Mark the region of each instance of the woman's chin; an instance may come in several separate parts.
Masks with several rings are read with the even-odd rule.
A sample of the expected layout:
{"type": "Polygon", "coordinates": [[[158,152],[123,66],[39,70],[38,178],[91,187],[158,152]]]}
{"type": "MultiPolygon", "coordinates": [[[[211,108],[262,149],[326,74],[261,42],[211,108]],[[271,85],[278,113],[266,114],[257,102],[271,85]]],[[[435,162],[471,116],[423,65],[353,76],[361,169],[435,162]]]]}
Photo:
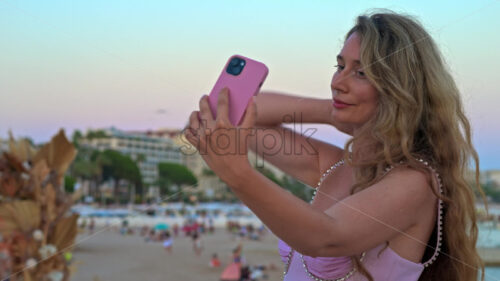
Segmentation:
{"type": "Polygon", "coordinates": [[[347,125],[350,123],[349,120],[346,119],[345,116],[341,116],[343,115],[338,113],[340,112],[335,112],[335,110],[333,110],[330,116],[331,119],[334,124],[338,124],[347,125]]]}

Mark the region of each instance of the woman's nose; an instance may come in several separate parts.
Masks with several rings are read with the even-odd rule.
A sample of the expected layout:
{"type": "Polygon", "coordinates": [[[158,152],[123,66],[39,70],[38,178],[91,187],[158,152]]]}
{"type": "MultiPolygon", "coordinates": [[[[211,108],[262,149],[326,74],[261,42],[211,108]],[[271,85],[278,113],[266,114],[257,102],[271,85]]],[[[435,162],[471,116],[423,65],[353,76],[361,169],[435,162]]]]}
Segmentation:
{"type": "Polygon", "coordinates": [[[348,86],[348,73],[345,71],[339,72],[341,73],[336,72],[332,78],[331,85],[331,90],[334,91],[347,92],[348,86]]]}

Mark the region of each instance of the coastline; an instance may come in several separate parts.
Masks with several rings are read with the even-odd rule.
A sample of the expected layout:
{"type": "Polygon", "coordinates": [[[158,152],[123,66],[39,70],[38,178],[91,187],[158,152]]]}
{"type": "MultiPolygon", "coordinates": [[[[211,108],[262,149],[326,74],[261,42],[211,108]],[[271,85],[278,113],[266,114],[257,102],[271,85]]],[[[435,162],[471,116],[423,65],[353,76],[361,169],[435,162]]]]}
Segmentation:
{"type": "Polygon", "coordinates": [[[478,248],[478,252],[485,264],[485,266],[492,267],[500,267],[500,248],[478,248]]]}

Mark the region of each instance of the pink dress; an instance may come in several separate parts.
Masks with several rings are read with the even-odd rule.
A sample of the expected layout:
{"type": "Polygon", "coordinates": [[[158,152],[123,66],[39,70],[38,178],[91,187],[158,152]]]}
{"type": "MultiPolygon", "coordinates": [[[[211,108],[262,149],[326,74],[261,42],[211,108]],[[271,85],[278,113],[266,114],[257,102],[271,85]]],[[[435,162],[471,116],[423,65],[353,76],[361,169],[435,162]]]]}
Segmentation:
{"type": "MultiPolygon", "coordinates": [[[[341,281],[367,281],[368,279],[357,271],[353,270],[350,257],[313,257],[302,255],[296,251],[291,249],[284,241],[279,240],[278,245],[280,255],[282,260],[285,264],[284,281],[330,280],[341,281]]],[[[416,263],[408,260],[401,257],[384,243],[366,251],[362,257],[362,263],[369,273],[371,274],[375,281],[417,281],[424,269],[436,259],[440,249],[441,244],[442,214],[442,202],[439,198],[436,208],[438,209],[438,218],[436,224],[436,244],[432,257],[424,263],[416,263]]],[[[316,191],[326,176],[337,167],[343,164],[343,159],[333,165],[323,175],[318,184],[316,191]]],[[[437,178],[440,193],[441,191],[441,182],[438,174],[431,168],[437,178]]],[[[423,163],[428,166],[423,160],[418,160],[423,163]]]]}

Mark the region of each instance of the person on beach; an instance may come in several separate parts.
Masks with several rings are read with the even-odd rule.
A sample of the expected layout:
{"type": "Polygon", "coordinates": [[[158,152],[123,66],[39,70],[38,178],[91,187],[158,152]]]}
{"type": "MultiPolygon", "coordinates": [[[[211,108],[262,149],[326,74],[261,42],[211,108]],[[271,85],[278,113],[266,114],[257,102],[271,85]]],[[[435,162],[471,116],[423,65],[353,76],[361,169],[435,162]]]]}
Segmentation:
{"type": "Polygon", "coordinates": [[[239,263],[244,265],[246,264],[246,260],[244,256],[242,251],[243,249],[243,243],[241,242],[239,242],[237,246],[232,250],[232,262],[235,263],[239,263]]]}
{"type": "Polygon", "coordinates": [[[95,225],[95,219],[93,217],[90,219],[89,228],[89,234],[93,234],[94,233],[95,225]]]}
{"type": "Polygon", "coordinates": [[[200,256],[203,250],[203,244],[201,236],[197,231],[193,232],[192,236],[193,250],[197,256],[200,256]]]}
{"type": "Polygon", "coordinates": [[[207,164],[279,239],[279,251],[284,264],[284,280],[333,280],[410,281],[421,280],[460,281],[476,280],[479,272],[484,281],[484,267],[476,248],[478,232],[475,209],[475,195],[464,176],[473,160],[475,173],[475,187],[487,205],[484,194],[479,184],[479,159],[471,140],[471,127],[464,111],[459,91],[434,41],[418,21],[409,16],[385,11],[357,17],[354,27],[347,32],[343,46],[337,56],[336,70],[331,81],[331,99],[320,99],[263,91],[249,103],[242,123],[235,128],[228,119],[228,103],[234,94],[225,89],[219,93],[217,114],[212,115],[206,96],[201,98],[198,111],[192,112],[184,134],[189,143],[196,147],[207,164]],[[310,205],[294,196],[257,171],[248,160],[248,148],[280,169],[315,189],[310,205]],[[350,136],[343,148],[318,140],[285,127],[282,123],[321,123],[330,125],[350,136]]]}
{"type": "Polygon", "coordinates": [[[174,237],[178,237],[179,233],[179,225],[176,223],[174,223],[173,228],[174,237]]]}
{"type": "Polygon", "coordinates": [[[151,228],[148,232],[145,238],[145,242],[154,242],[155,240],[156,235],[155,230],[154,228],[151,228]]]}
{"type": "Polygon", "coordinates": [[[128,231],[128,221],[127,219],[123,219],[121,224],[120,233],[122,235],[126,235],[128,231]]]}
{"type": "Polygon", "coordinates": [[[80,229],[84,231],[86,230],[87,222],[87,218],[84,218],[81,223],[80,225],[80,229]]]}
{"type": "Polygon", "coordinates": [[[184,236],[187,237],[191,236],[190,231],[190,227],[187,221],[185,222],[184,223],[182,229],[183,233],[184,231],[184,236]]]}
{"type": "Polygon", "coordinates": [[[170,233],[169,231],[166,231],[163,242],[163,246],[166,251],[170,254],[172,253],[173,243],[173,238],[170,233]]]}
{"type": "Polygon", "coordinates": [[[218,257],[217,253],[214,253],[212,256],[212,257],[210,261],[209,266],[213,268],[219,268],[221,265],[221,263],[218,257]]]}
{"type": "Polygon", "coordinates": [[[210,217],[208,220],[208,230],[210,234],[214,234],[215,230],[213,218],[210,217]]]}

